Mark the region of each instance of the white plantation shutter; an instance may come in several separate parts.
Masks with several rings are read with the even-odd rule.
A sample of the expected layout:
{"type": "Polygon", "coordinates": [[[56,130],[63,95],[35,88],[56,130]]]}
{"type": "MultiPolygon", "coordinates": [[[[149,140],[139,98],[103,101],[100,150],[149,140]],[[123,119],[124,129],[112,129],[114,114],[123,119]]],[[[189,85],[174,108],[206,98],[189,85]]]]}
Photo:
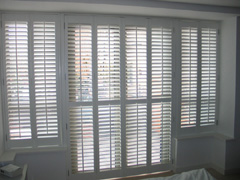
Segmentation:
{"type": "Polygon", "coordinates": [[[153,103],[152,106],[152,139],[151,144],[152,148],[151,159],[152,164],[159,163],[168,163],[171,159],[171,102],[165,102],[161,103],[153,103]]]}
{"type": "Polygon", "coordinates": [[[8,123],[10,140],[32,139],[31,130],[30,107],[29,82],[28,59],[28,22],[20,21],[7,21],[4,26],[5,30],[5,47],[6,69],[6,83],[7,89],[8,123]]]}
{"type": "Polygon", "coordinates": [[[92,101],[92,32],[91,27],[90,25],[70,24],[68,26],[68,75],[69,81],[68,79],[69,87],[69,100],[72,102],[88,101],[92,101]]]}
{"type": "Polygon", "coordinates": [[[94,169],[94,153],[93,126],[93,110],[91,106],[81,106],[79,107],[73,107],[69,109],[70,133],[70,141],[72,169],[72,173],[93,171],[94,169]]]}
{"type": "Polygon", "coordinates": [[[192,127],[196,126],[197,114],[197,78],[198,70],[197,72],[198,64],[198,29],[195,27],[182,27],[181,32],[181,126],[182,128],[187,127],[192,127]]]}
{"type": "Polygon", "coordinates": [[[99,152],[100,170],[113,169],[120,169],[121,167],[121,116],[121,112],[120,105],[102,105],[104,106],[99,106],[98,110],[99,132],[99,152]]]}
{"type": "Polygon", "coordinates": [[[128,26],[125,29],[125,34],[126,48],[125,46],[126,52],[126,95],[127,99],[146,99],[147,95],[147,40],[146,27],[128,26]]]}
{"type": "Polygon", "coordinates": [[[57,85],[57,68],[58,64],[57,57],[57,30],[58,22],[56,16],[52,15],[46,16],[32,16],[31,18],[27,15],[18,15],[3,15],[4,29],[4,38],[5,56],[4,67],[6,84],[5,88],[7,95],[6,97],[7,107],[5,107],[7,114],[6,119],[8,123],[6,127],[9,131],[7,135],[6,143],[8,148],[30,147],[34,148],[42,146],[60,145],[61,143],[59,131],[59,123],[58,110],[62,107],[59,107],[57,99],[57,85]],[[12,20],[17,19],[17,21],[12,20]]]}
{"type": "Polygon", "coordinates": [[[36,128],[38,138],[51,138],[58,137],[58,128],[57,105],[56,72],[56,34],[55,30],[56,30],[55,22],[34,22],[33,27],[33,34],[34,64],[35,90],[36,122],[37,130],[36,128]]]}
{"type": "Polygon", "coordinates": [[[146,165],[147,161],[147,105],[145,104],[140,104],[136,103],[138,104],[127,104],[126,107],[126,150],[127,166],[139,166],[146,165]]]}
{"type": "Polygon", "coordinates": [[[213,125],[215,124],[216,114],[216,104],[217,72],[217,29],[211,28],[202,28],[201,31],[201,106],[200,121],[200,125],[203,126],[209,125],[213,125]]]}
{"type": "Polygon", "coordinates": [[[120,31],[119,26],[104,26],[102,25],[97,27],[98,38],[97,43],[98,41],[98,99],[101,100],[120,100],[120,31]]]}
{"type": "Polygon", "coordinates": [[[172,88],[172,30],[167,28],[152,28],[152,35],[151,39],[152,49],[152,97],[153,99],[160,98],[171,98],[172,88]]]}

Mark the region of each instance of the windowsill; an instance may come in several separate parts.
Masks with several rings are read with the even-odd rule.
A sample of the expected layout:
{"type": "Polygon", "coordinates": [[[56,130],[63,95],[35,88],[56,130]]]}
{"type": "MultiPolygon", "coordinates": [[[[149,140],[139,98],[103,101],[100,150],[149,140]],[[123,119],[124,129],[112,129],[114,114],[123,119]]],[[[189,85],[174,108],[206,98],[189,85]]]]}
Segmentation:
{"type": "Polygon", "coordinates": [[[42,147],[34,148],[28,147],[30,148],[13,149],[9,149],[4,152],[0,158],[0,163],[4,164],[13,162],[15,158],[16,155],[21,154],[37,153],[54,152],[65,152],[67,149],[67,147],[63,147],[55,146],[57,147],[53,146],[55,147],[42,147]]]}
{"type": "Polygon", "coordinates": [[[177,137],[174,139],[179,140],[184,140],[191,139],[202,138],[213,137],[217,139],[225,141],[234,140],[234,138],[229,136],[226,136],[222,134],[216,133],[198,133],[200,134],[188,135],[177,137]]]}

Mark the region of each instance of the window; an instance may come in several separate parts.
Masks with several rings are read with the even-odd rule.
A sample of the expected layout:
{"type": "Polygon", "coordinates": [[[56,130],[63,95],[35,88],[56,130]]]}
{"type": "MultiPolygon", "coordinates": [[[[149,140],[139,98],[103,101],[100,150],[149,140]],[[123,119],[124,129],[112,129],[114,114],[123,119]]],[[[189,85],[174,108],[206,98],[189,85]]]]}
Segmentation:
{"type": "Polygon", "coordinates": [[[30,146],[34,147],[48,145],[54,145],[59,144],[59,131],[57,89],[57,69],[56,36],[56,29],[57,25],[56,21],[56,17],[31,18],[31,20],[26,16],[22,16],[14,17],[6,15],[4,18],[4,44],[5,48],[4,52],[5,56],[5,88],[7,107],[6,106],[7,118],[7,125],[8,133],[7,137],[9,148],[24,146],[22,147],[30,146]]]}
{"type": "Polygon", "coordinates": [[[188,25],[184,24],[181,28],[181,128],[186,128],[199,126],[205,126],[214,125],[216,122],[216,100],[217,95],[216,91],[217,85],[217,37],[218,33],[217,27],[207,26],[209,27],[201,26],[197,24],[188,25]]]}
{"type": "Polygon", "coordinates": [[[71,167],[73,175],[82,177],[86,177],[86,173],[95,177],[97,171],[99,173],[98,178],[102,177],[121,176],[122,172],[127,172],[130,176],[136,169],[141,169],[147,173],[150,166],[156,169],[162,166],[169,166],[171,161],[171,124],[172,114],[171,110],[172,98],[172,29],[169,25],[165,27],[156,23],[151,26],[147,26],[147,20],[137,23],[133,20],[129,19],[123,20],[124,25],[121,25],[121,18],[97,18],[93,21],[92,17],[84,16],[78,18],[70,16],[66,18],[67,45],[68,61],[68,83],[71,159],[71,167]],[[110,175],[113,171],[117,174],[110,175]],[[148,39],[148,33],[152,34],[148,39]],[[149,43],[151,48],[147,47],[149,43]],[[150,61],[146,60],[150,57],[150,61]]]}
{"type": "Polygon", "coordinates": [[[218,59],[218,22],[176,20],[156,18],[94,16],[86,15],[76,16],[65,15],[60,29],[60,18],[56,15],[7,15],[3,16],[3,76],[3,97],[6,104],[4,118],[7,148],[14,148],[31,147],[35,148],[62,145],[62,139],[66,139],[69,150],[70,165],[70,174],[73,178],[92,179],[97,179],[153,172],[161,170],[169,170],[172,166],[172,138],[190,133],[207,132],[212,131],[217,123],[218,59]],[[60,64],[60,50],[62,56],[60,64]]]}

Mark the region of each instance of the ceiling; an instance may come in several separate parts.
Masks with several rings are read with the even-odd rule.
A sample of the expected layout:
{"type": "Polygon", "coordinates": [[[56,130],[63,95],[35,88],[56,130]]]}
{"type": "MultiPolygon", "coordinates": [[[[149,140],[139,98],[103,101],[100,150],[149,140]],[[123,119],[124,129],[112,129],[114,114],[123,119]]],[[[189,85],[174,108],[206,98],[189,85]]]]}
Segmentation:
{"type": "Polygon", "coordinates": [[[159,1],[172,2],[187,3],[197,4],[210,5],[222,6],[233,7],[240,7],[240,0],[157,0],[159,1]]]}
{"type": "Polygon", "coordinates": [[[218,20],[222,20],[226,18],[240,15],[240,0],[0,0],[0,11],[28,11],[51,12],[76,13],[115,14],[122,15],[132,15],[151,16],[172,17],[176,17],[198,19],[218,20]]]}

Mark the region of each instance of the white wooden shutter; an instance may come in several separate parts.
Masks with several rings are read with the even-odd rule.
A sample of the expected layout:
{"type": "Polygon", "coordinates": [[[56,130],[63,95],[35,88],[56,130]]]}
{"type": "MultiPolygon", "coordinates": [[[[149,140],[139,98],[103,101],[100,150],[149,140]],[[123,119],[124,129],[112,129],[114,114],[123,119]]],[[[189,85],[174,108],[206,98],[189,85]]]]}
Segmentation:
{"type": "Polygon", "coordinates": [[[129,99],[146,99],[147,95],[147,42],[146,27],[128,26],[125,29],[125,38],[126,46],[125,44],[126,56],[126,98],[129,99]]]}
{"type": "Polygon", "coordinates": [[[20,21],[6,21],[4,26],[5,30],[5,42],[6,74],[7,97],[8,115],[8,123],[10,140],[32,139],[31,131],[30,108],[29,82],[28,61],[28,22],[20,21]]]}
{"type": "Polygon", "coordinates": [[[144,104],[135,103],[137,104],[127,104],[126,107],[126,150],[127,166],[139,166],[146,165],[147,161],[147,105],[143,103],[144,104]]]}
{"type": "Polygon", "coordinates": [[[169,163],[171,158],[171,102],[164,102],[160,103],[153,103],[152,106],[152,134],[151,147],[152,145],[151,160],[152,164],[167,163],[169,163]]]}
{"type": "Polygon", "coordinates": [[[192,127],[196,126],[197,110],[197,78],[198,70],[197,72],[198,64],[198,31],[197,27],[182,27],[181,32],[181,126],[182,128],[187,127],[192,127]]]}
{"type": "Polygon", "coordinates": [[[33,32],[34,66],[35,93],[35,100],[36,122],[36,126],[37,138],[53,138],[58,137],[58,127],[57,106],[56,71],[56,29],[55,22],[33,22],[33,32]]]}
{"type": "Polygon", "coordinates": [[[69,93],[69,101],[72,102],[88,101],[92,101],[92,30],[90,25],[70,24],[68,26],[68,71],[69,93]]]}
{"type": "Polygon", "coordinates": [[[70,136],[71,156],[72,172],[73,174],[79,172],[89,172],[94,171],[94,148],[93,127],[93,110],[91,106],[81,106],[79,107],[73,107],[69,109],[70,131],[70,136]]]}
{"type": "Polygon", "coordinates": [[[203,126],[209,125],[213,125],[215,124],[216,112],[216,100],[217,68],[217,29],[211,28],[202,28],[201,31],[201,106],[200,121],[200,125],[203,126]]]}
{"type": "Polygon", "coordinates": [[[120,105],[101,105],[103,106],[99,106],[98,111],[99,133],[99,162],[100,170],[119,169],[121,168],[121,110],[120,105]]]}
{"type": "Polygon", "coordinates": [[[172,90],[172,30],[168,28],[152,28],[152,35],[151,39],[152,49],[152,97],[153,99],[160,98],[171,98],[172,90]]]}
{"type": "Polygon", "coordinates": [[[120,31],[119,26],[112,26],[102,25],[97,27],[98,39],[97,38],[98,48],[98,99],[101,100],[120,100],[120,31]]]}

